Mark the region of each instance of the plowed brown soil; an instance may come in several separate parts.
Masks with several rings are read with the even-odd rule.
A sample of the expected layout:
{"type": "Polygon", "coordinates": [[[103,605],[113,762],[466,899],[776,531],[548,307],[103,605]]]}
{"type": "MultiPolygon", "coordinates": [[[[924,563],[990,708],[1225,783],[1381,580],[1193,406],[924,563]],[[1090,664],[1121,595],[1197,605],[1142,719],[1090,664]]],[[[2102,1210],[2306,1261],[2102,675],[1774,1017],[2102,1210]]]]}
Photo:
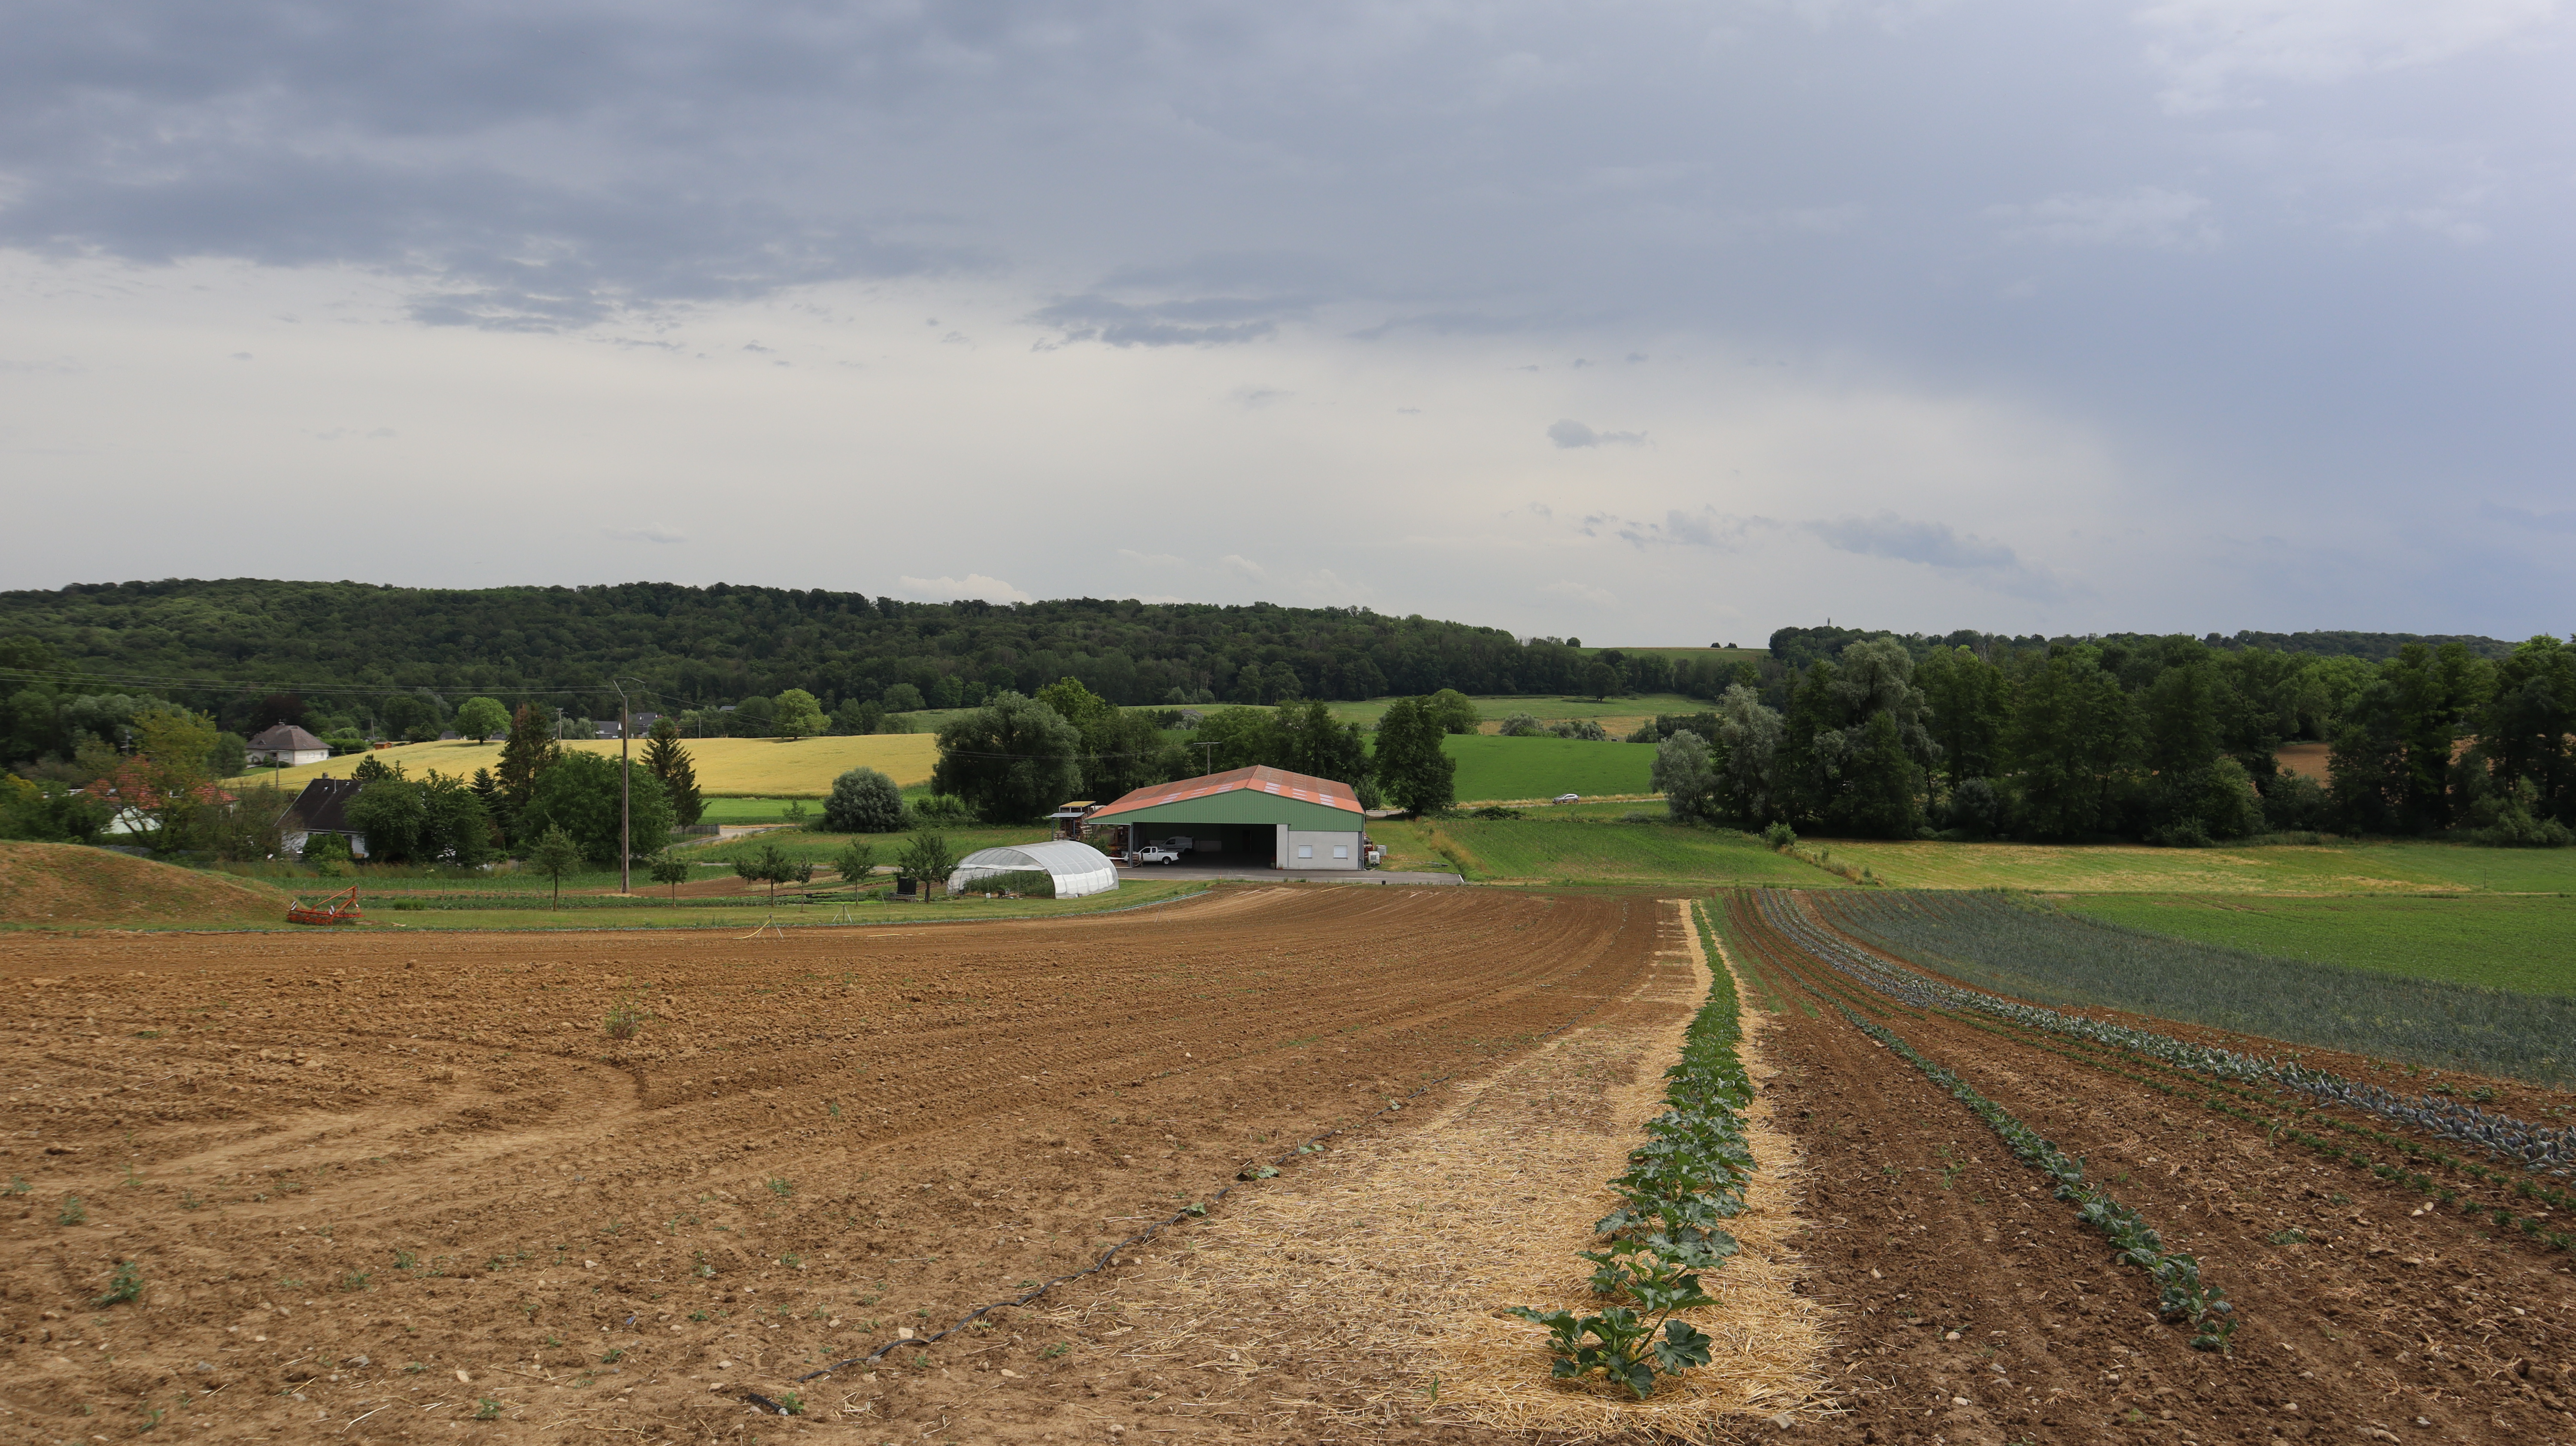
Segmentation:
{"type": "Polygon", "coordinates": [[[1881,999],[1833,973],[1738,910],[1738,937],[1783,1004],[1771,1041],[1784,1117],[1799,1129],[1813,1176],[1806,1212],[1817,1222],[1808,1256],[1819,1295],[1844,1305],[1840,1365],[1849,1415],[1824,1430],[1866,1442],[2371,1440],[2561,1442],[2576,1438],[2569,1394],[2576,1351],[2576,1281],[2568,1256],[2453,1210],[2423,1209],[2424,1197],[2199,1105],[2197,1089],[2168,1094],[2019,1039],[1881,999]],[[2075,1219],[1966,1107],[1845,1021],[1838,1003],[1869,1014],[2071,1154],[2229,1293],[2241,1322],[2230,1355],[2191,1351],[2187,1331],[2156,1320],[2154,1286],[2075,1219]]]}
{"type": "MultiPolygon", "coordinates": [[[[1649,903],[1444,890],[1243,889],[1169,907],[1074,921],[798,933],[782,941],[715,934],[297,935],[0,939],[0,1170],[14,1180],[0,1206],[0,1440],[180,1439],[731,1439],[822,1430],[835,1441],[956,1440],[959,1402],[1022,1391],[979,1412],[975,1439],[1116,1439],[1067,1404],[1134,1387],[1126,1368],[1059,1351],[1036,1306],[818,1382],[794,1379],[1096,1260],[1106,1246],[1303,1140],[1346,1123],[1383,1131],[1432,1111],[1380,1112],[1443,1074],[1467,1081],[1645,978],[1654,945],[1649,903]],[[650,1016],[635,1039],[608,1039],[602,1021],[621,1001],[650,1016]],[[753,1415],[746,1391],[803,1408],[800,1417],[753,1415]]],[[[1299,1188],[1295,1163],[1247,1190],[1299,1188]]],[[[1128,1258],[1177,1249],[1168,1234],[1128,1258]]]]}

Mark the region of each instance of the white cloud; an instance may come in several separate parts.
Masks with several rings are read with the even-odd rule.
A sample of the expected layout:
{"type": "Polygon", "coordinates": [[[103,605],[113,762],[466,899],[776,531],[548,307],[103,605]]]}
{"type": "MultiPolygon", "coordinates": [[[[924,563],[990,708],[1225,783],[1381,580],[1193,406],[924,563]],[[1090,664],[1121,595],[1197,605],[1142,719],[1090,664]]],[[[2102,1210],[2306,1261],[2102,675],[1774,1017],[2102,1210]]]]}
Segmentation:
{"type": "Polygon", "coordinates": [[[2168,111],[2185,115],[2244,103],[2252,82],[2277,81],[2315,85],[2445,61],[2510,38],[2555,17],[2555,0],[2248,0],[2160,0],[2138,12],[2134,19],[2150,34],[2149,57],[2167,79],[2159,98],[2168,111]]]}
{"type": "Polygon", "coordinates": [[[1641,446],[1647,438],[1643,432],[1604,432],[1596,430],[1582,422],[1570,418],[1558,420],[1548,428],[1547,435],[1558,449],[1592,448],[1607,445],[1641,446]]]}
{"type": "Polygon", "coordinates": [[[1033,596],[1005,581],[979,573],[971,573],[962,579],[943,577],[925,579],[906,575],[898,580],[902,589],[926,601],[950,601],[972,599],[991,601],[1030,602],[1035,600],[1033,596]]]}
{"type": "Polygon", "coordinates": [[[1239,555],[1228,554],[1218,559],[1222,566],[1249,580],[1262,581],[1268,579],[1267,571],[1259,564],[1239,555]]]}
{"type": "Polygon", "coordinates": [[[662,544],[677,544],[689,541],[686,533],[666,525],[655,524],[642,526],[613,526],[600,528],[601,536],[618,541],[638,541],[662,544]]]}
{"type": "Polygon", "coordinates": [[[2221,234],[2208,217],[2209,201],[2191,193],[2143,185],[2122,192],[2098,194],[2067,193],[2030,203],[1991,206],[1984,214],[2000,224],[2000,235],[2007,241],[2068,245],[2122,245],[2203,252],[2217,247],[2221,234]]]}
{"type": "Polygon", "coordinates": [[[1542,595],[1568,599],[1604,609],[1618,606],[1618,597],[1607,590],[1572,580],[1561,580],[1544,585],[1538,590],[1542,595]]]}
{"type": "Polygon", "coordinates": [[[1116,550],[1116,555],[1122,559],[1136,564],[1160,567],[1175,567],[1184,565],[1183,559],[1175,555],[1159,553],[1150,554],[1123,547],[1116,550]]]}

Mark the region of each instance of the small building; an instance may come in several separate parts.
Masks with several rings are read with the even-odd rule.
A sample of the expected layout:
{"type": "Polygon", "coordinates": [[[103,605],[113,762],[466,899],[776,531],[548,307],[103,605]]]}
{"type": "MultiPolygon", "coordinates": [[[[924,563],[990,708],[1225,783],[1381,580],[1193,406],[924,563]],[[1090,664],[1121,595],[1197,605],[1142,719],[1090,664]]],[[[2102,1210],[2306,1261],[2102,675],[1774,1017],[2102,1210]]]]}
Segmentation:
{"type": "Polygon", "coordinates": [[[1044,842],[988,848],[967,855],[955,868],[946,885],[952,893],[967,890],[978,880],[1015,873],[1046,873],[1051,877],[1056,898],[1071,898],[1118,889],[1119,883],[1114,863],[1105,854],[1085,843],[1052,839],[1044,842]]]}
{"type": "Polygon", "coordinates": [[[347,839],[352,857],[363,858],[367,855],[365,835],[354,828],[345,815],[348,803],[354,800],[363,785],[353,779],[334,779],[326,774],[307,783],[287,812],[288,830],[280,840],[286,852],[301,854],[311,834],[336,833],[347,839]]]}
{"type": "Polygon", "coordinates": [[[1085,830],[1119,829],[1124,850],[1155,842],[1179,849],[1194,861],[1289,870],[1361,870],[1367,863],[1366,813],[1349,784],[1261,765],[1136,789],[1081,820],[1085,830]]]}
{"type": "Polygon", "coordinates": [[[295,766],[327,760],[331,755],[330,745],[296,725],[281,723],[266,729],[247,742],[246,759],[249,764],[263,766],[295,766]]]}

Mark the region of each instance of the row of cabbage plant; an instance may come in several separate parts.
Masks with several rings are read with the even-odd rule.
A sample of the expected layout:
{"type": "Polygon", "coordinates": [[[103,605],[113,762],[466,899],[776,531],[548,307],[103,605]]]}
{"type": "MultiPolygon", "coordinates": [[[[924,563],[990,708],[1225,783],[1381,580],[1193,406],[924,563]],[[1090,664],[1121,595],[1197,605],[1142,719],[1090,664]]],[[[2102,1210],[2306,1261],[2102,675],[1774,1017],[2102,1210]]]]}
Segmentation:
{"type": "Polygon", "coordinates": [[[1852,1025],[1900,1056],[1975,1112],[2016,1156],[2050,1178],[2057,1198],[2076,1203],[2081,1222],[2102,1232],[2117,1249],[2119,1262],[2144,1269],[2159,1286],[2159,1317],[2188,1324],[2195,1330],[2190,1345],[2203,1350],[2226,1350],[2237,1323],[2222,1288],[2202,1280],[2197,1257],[2165,1248],[2160,1236],[2136,1210],[2086,1182],[2082,1164],[1941,1065],[1922,1055],[1894,1032],[1837,1005],[1852,1025]]]}
{"type": "Polygon", "coordinates": [[[2430,1095],[2410,1097],[2291,1060],[2245,1054],[1956,987],[1897,966],[1808,920],[1782,890],[1760,890],[1756,902],[1764,922],[1811,956],[1875,991],[1924,1008],[1972,1010],[2021,1025],[2132,1051],[2187,1071],[2214,1078],[2268,1083],[2328,1104],[2344,1106],[2479,1148],[2536,1173],[2576,1176],[2576,1127],[2538,1125],[2461,1101],[2430,1095]]]}
{"type": "Polygon", "coordinates": [[[1690,907],[1713,976],[1710,994],[1689,1025],[1679,1061],[1666,1071],[1665,1111],[1644,1127],[1649,1140],[1629,1154],[1628,1169],[1610,1182],[1620,1206],[1594,1226],[1601,1247],[1579,1253],[1594,1266],[1590,1289],[1609,1303],[1595,1313],[1518,1307],[1510,1313],[1548,1329],[1555,1378],[1581,1380],[1597,1372],[1642,1400],[1653,1392],[1659,1376],[1708,1363],[1711,1339],[1676,1313],[1713,1303],[1700,1278],[1738,1251],[1738,1242],[1719,1222],[1739,1215],[1757,1166],[1744,1137],[1742,1115],[1754,1093],[1740,1060],[1739,999],[1700,908],[1690,907]]]}

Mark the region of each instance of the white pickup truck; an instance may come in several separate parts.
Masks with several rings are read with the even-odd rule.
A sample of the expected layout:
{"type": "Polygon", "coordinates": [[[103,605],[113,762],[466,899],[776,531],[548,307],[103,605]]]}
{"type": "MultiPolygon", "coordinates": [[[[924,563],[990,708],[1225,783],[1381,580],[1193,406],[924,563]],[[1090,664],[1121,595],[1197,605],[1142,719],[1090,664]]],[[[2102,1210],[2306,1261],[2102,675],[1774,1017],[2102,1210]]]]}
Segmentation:
{"type": "Polygon", "coordinates": [[[1176,850],[1160,844],[1145,844],[1128,851],[1128,861],[1132,864],[1168,864],[1177,862],[1180,856],[1176,850]]]}

